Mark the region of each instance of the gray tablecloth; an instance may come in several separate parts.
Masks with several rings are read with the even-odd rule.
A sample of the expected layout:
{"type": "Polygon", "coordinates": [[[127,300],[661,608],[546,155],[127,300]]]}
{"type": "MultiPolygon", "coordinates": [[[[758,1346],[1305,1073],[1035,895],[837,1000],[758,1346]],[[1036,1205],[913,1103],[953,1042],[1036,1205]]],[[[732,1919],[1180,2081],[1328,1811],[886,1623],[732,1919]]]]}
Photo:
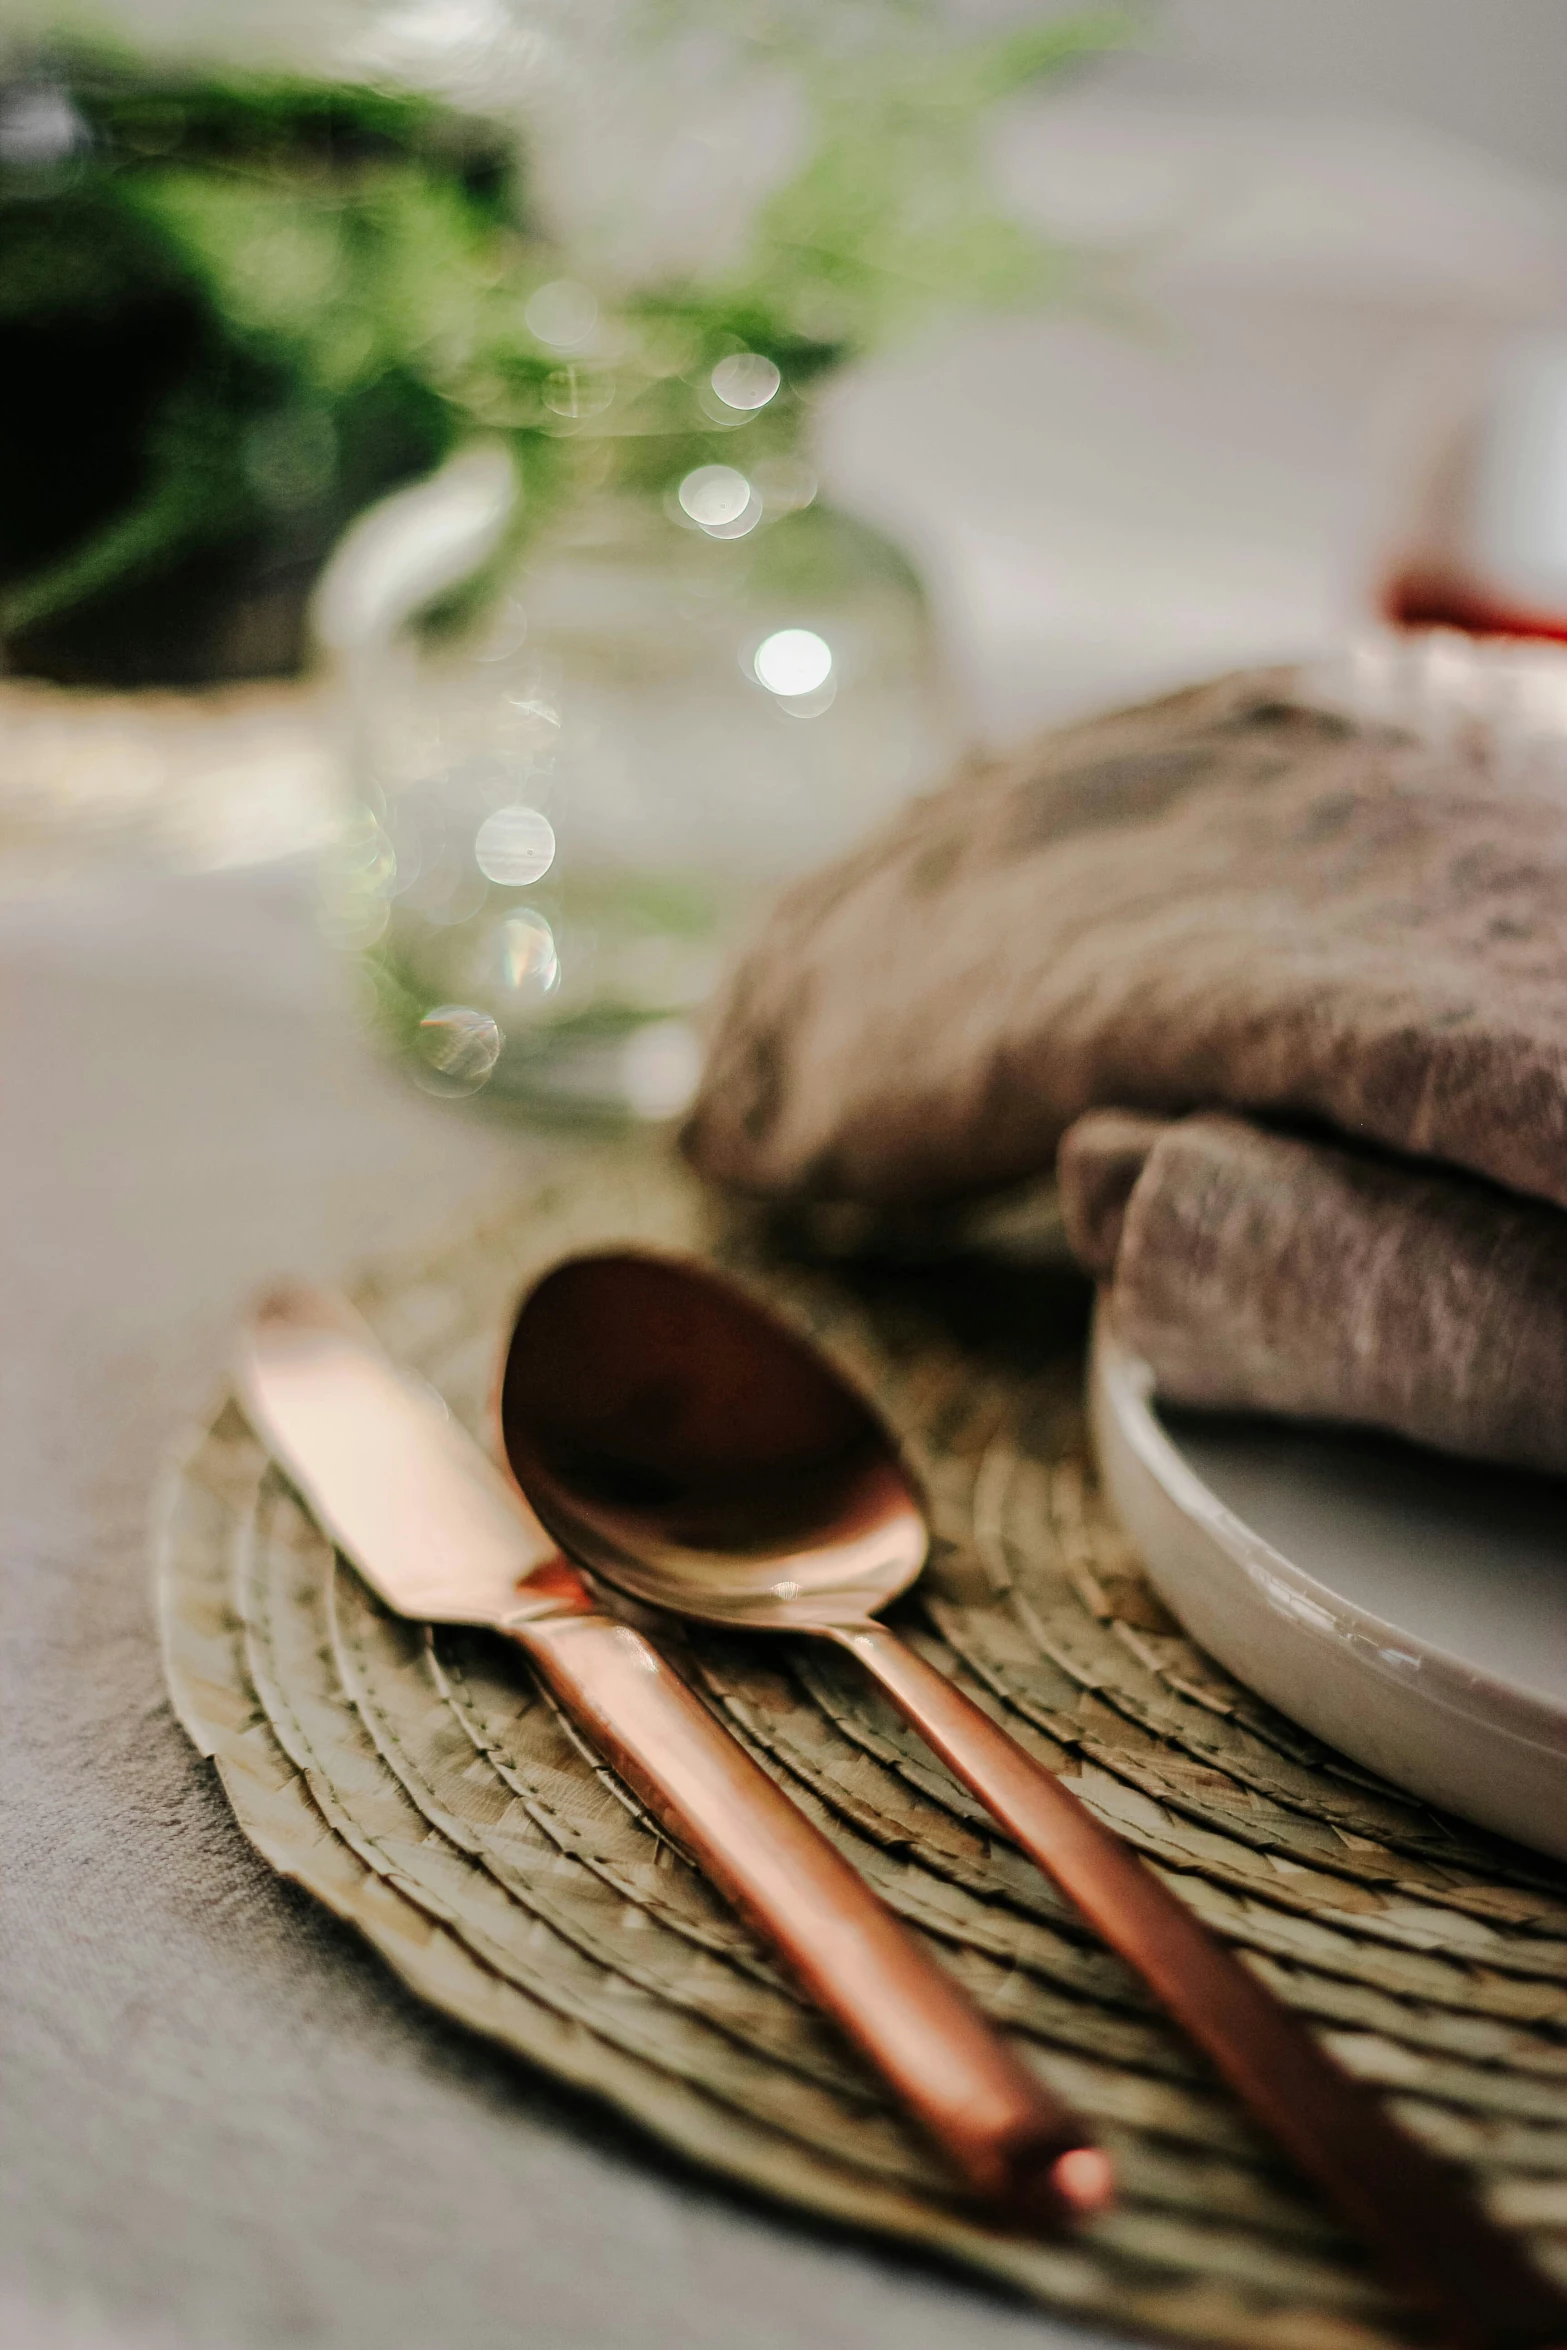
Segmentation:
{"type": "Polygon", "coordinates": [[[252,1854],[164,1699],[147,1586],[149,1495],[169,1446],[214,1389],[235,1308],[270,1271],[339,1275],[367,1256],[412,1243],[525,1172],[544,1147],[418,1097],[364,1051],[330,958],[314,944],[302,876],[101,881],[0,909],[0,1248],[0,1513],[3,1517],[3,1855],[0,1872],[0,2342],[9,2350],[315,2350],[855,2350],[1053,2349],[1088,2338],[962,2279],[793,2220],[686,2170],[627,2127],[419,2009],[375,1956],[252,1854]]]}

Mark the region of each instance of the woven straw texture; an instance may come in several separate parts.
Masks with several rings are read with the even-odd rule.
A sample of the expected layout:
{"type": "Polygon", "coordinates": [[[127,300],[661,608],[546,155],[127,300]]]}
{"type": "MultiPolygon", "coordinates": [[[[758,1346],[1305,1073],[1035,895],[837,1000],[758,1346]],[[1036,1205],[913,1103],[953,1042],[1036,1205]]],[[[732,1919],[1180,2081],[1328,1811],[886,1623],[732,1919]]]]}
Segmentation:
{"type": "MultiPolygon", "coordinates": [[[[1054,2083],[1092,2117],[1121,2170],[1118,2208],[1068,2245],[1031,2244],[986,2230],[864,2071],[536,1689],[519,1654],[496,1637],[410,1626],[386,1614],[340,1562],[227,1401],[170,1473],[159,1527],[159,1593],[170,1689],[189,1734],[214,1761],[241,1827],[270,1862],[356,1924],[431,2003],[614,2104],[685,2155],[802,2207],[971,2262],[1049,2305],[1129,2328],[1259,2350],[1348,2350],[1423,2338],[1137,1985],[852,1669],[824,1646],[697,1631],[678,1651],[724,1720],[1054,2083]]],[[[497,1347],[521,1286],[556,1256],[624,1236],[713,1250],[817,1337],[879,1404],[926,1488],[935,1534],[932,1567],[899,1618],[908,1634],[1141,1851],[1430,2145],[1466,2165],[1495,2212],[1567,2272],[1567,1871],[1426,1811],[1311,1741],[1228,1679],[1170,1623],[1096,1497],[1081,1418],[1080,1320],[1057,1274],[807,1269],[770,1255],[753,1232],[715,1230],[690,1184],[654,1157],[563,1154],[558,1180],[447,1247],[371,1277],[358,1299],[385,1342],[481,1433],[497,1347]]]]}

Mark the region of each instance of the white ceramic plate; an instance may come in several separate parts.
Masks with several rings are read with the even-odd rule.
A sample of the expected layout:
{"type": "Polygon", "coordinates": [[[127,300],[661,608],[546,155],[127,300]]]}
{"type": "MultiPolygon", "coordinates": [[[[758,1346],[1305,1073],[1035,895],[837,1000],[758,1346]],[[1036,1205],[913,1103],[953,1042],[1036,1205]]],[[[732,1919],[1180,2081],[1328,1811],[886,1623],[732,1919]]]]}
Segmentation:
{"type": "Polygon", "coordinates": [[[1123,1349],[1101,1307],[1089,1376],[1093,1428],[1105,1489],[1162,1597],[1197,1642],[1262,1697],[1345,1753],[1413,1793],[1539,1849],[1567,1859],[1567,1484],[1463,1463],[1370,1434],[1167,1411],[1154,1405],[1150,1370],[1123,1349]]]}

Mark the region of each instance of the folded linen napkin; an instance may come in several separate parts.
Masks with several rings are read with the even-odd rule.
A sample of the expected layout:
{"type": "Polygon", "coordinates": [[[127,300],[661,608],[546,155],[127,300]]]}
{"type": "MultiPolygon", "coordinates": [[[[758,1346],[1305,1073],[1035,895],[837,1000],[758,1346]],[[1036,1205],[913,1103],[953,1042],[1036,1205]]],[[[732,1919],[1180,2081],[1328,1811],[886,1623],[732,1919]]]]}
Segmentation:
{"type": "Polygon", "coordinates": [[[1046,737],[1017,759],[971,771],[782,899],[729,984],[685,1146],[716,1180],[761,1194],[848,1198],[889,1206],[954,1198],[1047,1170],[1059,1149],[1067,1230],[1172,1397],[1370,1421],[1463,1453],[1567,1470],[1567,1124],[1567,794],[1495,771],[1482,738],[1440,749],[1396,727],[1356,721],[1317,701],[1293,672],[1249,673],[1046,737]]]}
{"type": "Polygon", "coordinates": [[[1068,1131],[1059,1154],[1063,1212],[1074,1253],[1111,1290],[1118,1335],[1153,1368],[1159,1392],[1169,1401],[1374,1424],[1457,1454],[1550,1471],[1567,1471],[1567,1215],[1461,1176],[1411,1167],[1260,1128],[1227,1113],[1199,1113],[1177,1122],[1106,1110],[1087,1114],[1068,1131]]]}

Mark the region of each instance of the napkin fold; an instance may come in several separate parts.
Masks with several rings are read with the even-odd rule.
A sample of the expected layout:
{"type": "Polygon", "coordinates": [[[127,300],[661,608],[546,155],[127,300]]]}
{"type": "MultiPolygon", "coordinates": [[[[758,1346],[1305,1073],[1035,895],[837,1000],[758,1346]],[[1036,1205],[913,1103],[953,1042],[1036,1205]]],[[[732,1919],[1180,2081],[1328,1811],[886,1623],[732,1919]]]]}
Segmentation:
{"type": "Polygon", "coordinates": [[[1372,1424],[1457,1454],[1541,1470],[1567,1472],[1567,1215],[1460,1176],[1395,1164],[1311,1139],[1265,1131],[1229,1113],[1201,1113],[1173,1122],[1110,1111],[1088,1113],[1063,1138],[1058,1166],[1068,1240],[1084,1265],[1108,1286],[1119,1337],[1152,1366],[1160,1395],[1176,1403],[1372,1424]]]}
{"type": "Polygon", "coordinates": [[[1058,1154],[1067,1231],[1167,1394],[1192,1402],[1369,1421],[1463,1454],[1567,1469],[1567,1108],[1567,793],[1507,771],[1480,732],[1443,745],[1328,707],[1294,671],[1250,672],[1046,736],[1014,759],[976,767],[783,897],[730,980],[686,1138],[687,1152],[710,1178],[755,1193],[902,1206],[953,1199],[1045,1172],[1058,1154]]]}

